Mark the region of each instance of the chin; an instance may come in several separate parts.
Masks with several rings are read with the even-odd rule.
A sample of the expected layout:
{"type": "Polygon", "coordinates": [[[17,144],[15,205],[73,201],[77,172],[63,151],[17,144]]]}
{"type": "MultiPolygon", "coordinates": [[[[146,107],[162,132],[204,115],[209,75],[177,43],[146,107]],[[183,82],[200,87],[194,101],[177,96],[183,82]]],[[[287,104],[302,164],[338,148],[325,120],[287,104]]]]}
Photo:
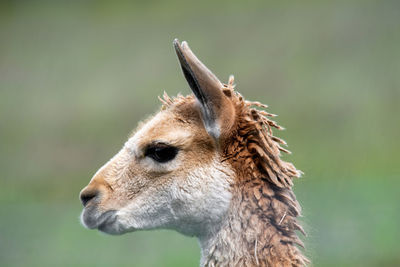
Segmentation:
{"type": "Polygon", "coordinates": [[[118,235],[122,234],[126,232],[122,226],[118,221],[117,210],[110,210],[102,212],[98,210],[95,206],[88,206],[82,211],[81,216],[81,222],[83,226],[89,229],[97,229],[102,232],[108,234],[114,235],[118,235]]]}

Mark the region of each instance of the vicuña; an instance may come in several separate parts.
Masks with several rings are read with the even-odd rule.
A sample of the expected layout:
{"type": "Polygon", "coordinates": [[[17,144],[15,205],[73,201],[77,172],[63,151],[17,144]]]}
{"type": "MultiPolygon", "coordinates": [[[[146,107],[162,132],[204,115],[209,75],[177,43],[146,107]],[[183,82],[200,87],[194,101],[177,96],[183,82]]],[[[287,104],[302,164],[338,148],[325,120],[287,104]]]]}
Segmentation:
{"type": "Polygon", "coordinates": [[[174,45],[183,73],[193,94],[171,98],[166,94],[161,98],[162,106],[158,113],[141,124],[116,155],[97,171],[89,183],[79,194],[84,207],[81,217],[84,226],[110,234],[121,234],[138,230],[162,229],[173,229],[185,235],[198,237],[201,248],[201,266],[304,266],[309,262],[297,246],[303,246],[295,231],[304,232],[296,219],[300,214],[300,207],[292,190],[292,179],[302,174],[290,163],[283,161],[280,157],[280,152],[289,152],[283,147],[287,143],[272,134],[272,128],[282,129],[272,118],[276,116],[265,111],[266,105],[245,100],[235,89],[233,75],[225,85],[194,55],[186,42],[175,40],[174,45]]]}

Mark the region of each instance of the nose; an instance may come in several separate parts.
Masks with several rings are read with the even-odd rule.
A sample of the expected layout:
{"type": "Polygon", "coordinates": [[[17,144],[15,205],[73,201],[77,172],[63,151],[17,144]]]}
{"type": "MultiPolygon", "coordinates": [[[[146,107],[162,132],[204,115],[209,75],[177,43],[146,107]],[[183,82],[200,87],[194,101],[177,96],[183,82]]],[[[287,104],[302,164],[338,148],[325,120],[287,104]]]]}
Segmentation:
{"type": "Polygon", "coordinates": [[[80,200],[85,208],[88,203],[89,202],[97,196],[99,195],[99,190],[94,188],[86,188],[82,190],[80,194],[80,200]]]}

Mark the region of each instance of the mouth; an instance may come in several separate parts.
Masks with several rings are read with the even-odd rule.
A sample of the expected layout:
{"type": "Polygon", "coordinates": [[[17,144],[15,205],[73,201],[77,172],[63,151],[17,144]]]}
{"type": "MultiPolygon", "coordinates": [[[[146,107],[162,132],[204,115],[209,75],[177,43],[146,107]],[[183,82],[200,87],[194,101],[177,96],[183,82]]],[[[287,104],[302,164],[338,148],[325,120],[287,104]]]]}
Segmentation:
{"type": "Polygon", "coordinates": [[[83,211],[81,215],[81,221],[83,225],[87,228],[92,229],[97,229],[103,232],[108,233],[115,234],[115,230],[113,226],[115,223],[117,219],[116,212],[118,211],[114,210],[110,210],[102,213],[98,211],[95,207],[88,207],[83,210],[83,211]]]}
{"type": "Polygon", "coordinates": [[[110,211],[108,211],[102,214],[99,219],[100,223],[98,224],[97,229],[102,232],[110,234],[118,234],[118,232],[115,226],[116,226],[115,222],[117,221],[116,211],[112,210],[110,211]]]}
{"type": "Polygon", "coordinates": [[[115,217],[116,211],[112,210],[111,210],[104,213],[98,218],[98,223],[99,221],[97,228],[100,230],[106,228],[107,225],[112,224],[116,221],[117,217],[116,215],[115,217]]]}

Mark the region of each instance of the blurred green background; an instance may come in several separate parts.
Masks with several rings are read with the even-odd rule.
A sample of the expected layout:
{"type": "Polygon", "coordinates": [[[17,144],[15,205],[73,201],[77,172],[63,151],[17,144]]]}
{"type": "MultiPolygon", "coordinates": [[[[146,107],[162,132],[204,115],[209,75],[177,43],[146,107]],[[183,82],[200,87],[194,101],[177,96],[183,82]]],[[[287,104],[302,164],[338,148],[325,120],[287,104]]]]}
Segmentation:
{"type": "Polygon", "coordinates": [[[284,157],[306,173],[295,185],[295,191],[303,207],[303,223],[308,233],[305,252],[313,261],[313,266],[400,266],[400,141],[400,1],[355,1],[166,1],[108,2],[90,1],[1,1],[0,9],[0,266],[198,266],[200,254],[196,239],[186,237],[171,231],[141,232],[115,237],[84,229],[78,219],[81,209],[78,194],[98,168],[117,152],[139,120],[156,110],[160,104],[156,97],[165,90],[171,95],[190,92],[181,74],[172,46],[175,37],[188,41],[194,51],[224,82],[231,73],[235,74],[238,90],[249,99],[269,104],[271,112],[279,114],[278,122],[288,129],[277,134],[288,142],[293,155],[284,157]]]}

